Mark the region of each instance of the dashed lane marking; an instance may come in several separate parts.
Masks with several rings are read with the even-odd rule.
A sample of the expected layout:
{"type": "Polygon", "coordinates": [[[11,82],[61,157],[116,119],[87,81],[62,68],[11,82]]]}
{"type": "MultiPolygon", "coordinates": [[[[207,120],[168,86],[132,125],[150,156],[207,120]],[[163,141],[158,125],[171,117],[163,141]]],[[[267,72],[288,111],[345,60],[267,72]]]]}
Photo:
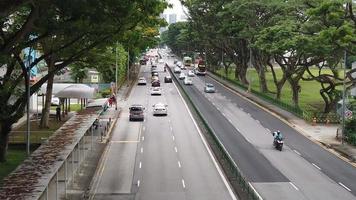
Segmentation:
{"type": "Polygon", "coordinates": [[[178,151],[177,147],[174,147],[176,154],[178,151]]]}
{"type": "Polygon", "coordinates": [[[312,164],[313,166],[319,170],[321,170],[321,168],[320,167],[313,163],[312,164]]]}
{"type": "Polygon", "coordinates": [[[182,179],[182,184],[184,189],[186,187],[184,179],[182,179]]]}
{"type": "Polygon", "coordinates": [[[178,163],[178,167],[181,168],[181,164],[179,160],[178,163]]]}
{"type": "Polygon", "coordinates": [[[297,150],[293,150],[294,152],[300,156],[301,156],[301,152],[300,154],[297,150]]]}
{"type": "Polygon", "coordinates": [[[340,181],[339,184],[340,185],[344,188],[350,192],[351,192],[351,189],[350,189],[342,183],[340,181]]]}
{"type": "Polygon", "coordinates": [[[291,182],[289,182],[292,186],[292,187],[298,191],[300,190],[298,189],[300,188],[296,187],[296,185],[291,182]]]}

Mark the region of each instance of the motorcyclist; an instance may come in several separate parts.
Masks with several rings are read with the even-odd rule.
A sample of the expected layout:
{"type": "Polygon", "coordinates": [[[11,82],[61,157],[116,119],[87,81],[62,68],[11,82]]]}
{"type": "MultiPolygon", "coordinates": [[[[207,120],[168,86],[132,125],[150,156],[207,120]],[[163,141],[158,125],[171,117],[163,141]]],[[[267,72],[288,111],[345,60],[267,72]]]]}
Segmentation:
{"type": "Polygon", "coordinates": [[[282,141],[283,139],[283,138],[282,134],[278,129],[275,133],[274,131],[274,144],[277,140],[282,141]]]}

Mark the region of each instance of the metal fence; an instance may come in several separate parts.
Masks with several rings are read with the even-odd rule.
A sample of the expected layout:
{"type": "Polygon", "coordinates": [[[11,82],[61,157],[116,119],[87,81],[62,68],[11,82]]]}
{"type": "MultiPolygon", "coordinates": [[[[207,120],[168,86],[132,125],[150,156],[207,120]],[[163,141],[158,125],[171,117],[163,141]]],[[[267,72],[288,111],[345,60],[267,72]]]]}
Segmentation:
{"type": "Polygon", "coordinates": [[[196,107],[191,99],[174,74],[170,71],[175,81],[179,87],[181,92],[182,90],[184,98],[188,100],[188,104],[193,110],[193,114],[198,118],[199,122],[203,127],[205,131],[203,131],[208,141],[210,146],[223,169],[229,181],[240,198],[243,199],[257,200],[262,199],[253,187],[247,180],[233,159],[218,138],[208,123],[200,113],[198,108],[196,107]]]}

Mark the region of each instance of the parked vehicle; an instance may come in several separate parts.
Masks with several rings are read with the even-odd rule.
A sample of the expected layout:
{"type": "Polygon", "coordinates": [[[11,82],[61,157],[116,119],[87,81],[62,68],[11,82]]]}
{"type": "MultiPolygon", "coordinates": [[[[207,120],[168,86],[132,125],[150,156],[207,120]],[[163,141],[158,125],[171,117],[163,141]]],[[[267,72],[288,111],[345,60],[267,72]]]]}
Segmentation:
{"type": "Polygon", "coordinates": [[[209,83],[206,83],[204,88],[204,92],[209,93],[214,93],[215,92],[215,88],[213,84],[209,83]]]}
{"type": "Polygon", "coordinates": [[[143,105],[139,104],[134,104],[129,107],[129,121],[137,120],[141,120],[142,122],[144,119],[144,111],[145,109],[143,105]]]}

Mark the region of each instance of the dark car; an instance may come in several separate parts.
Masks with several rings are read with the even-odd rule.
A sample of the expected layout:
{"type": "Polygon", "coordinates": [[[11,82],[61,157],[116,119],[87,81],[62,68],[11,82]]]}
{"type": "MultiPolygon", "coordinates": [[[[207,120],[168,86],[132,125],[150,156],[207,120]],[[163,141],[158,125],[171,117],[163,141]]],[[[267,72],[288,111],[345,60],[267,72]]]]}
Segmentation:
{"type": "Polygon", "coordinates": [[[151,71],[151,76],[157,76],[158,78],[159,74],[157,71],[153,71],[152,73],[151,71]]]}
{"type": "Polygon", "coordinates": [[[154,80],[153,82],[152,80],[151,86],[154,87],[160,87],[160,81],[158,80],[154,80]]]}
{"type": "Polygon", "coordinates": [[[138,62],[140,62],[140,65],[146,65],[147,63],[148,62],[144,59],[142,59],[138,62]]]}
{"type": "Polygon", "coordinates": [[[129,109],[130,113],[129,111],[129,121],[138,120],[139,120],[143,121],[144,119],[144,109],[145,109],[143,105],[138,104],[134,104],[130,106],[129,109]]]}
{"type": "Polygon", "coordinates": [[[164,82],[167,83],[172,83],[172,77],[168,75],[169,76],[165,76],[164,78],[164,82]]]}

